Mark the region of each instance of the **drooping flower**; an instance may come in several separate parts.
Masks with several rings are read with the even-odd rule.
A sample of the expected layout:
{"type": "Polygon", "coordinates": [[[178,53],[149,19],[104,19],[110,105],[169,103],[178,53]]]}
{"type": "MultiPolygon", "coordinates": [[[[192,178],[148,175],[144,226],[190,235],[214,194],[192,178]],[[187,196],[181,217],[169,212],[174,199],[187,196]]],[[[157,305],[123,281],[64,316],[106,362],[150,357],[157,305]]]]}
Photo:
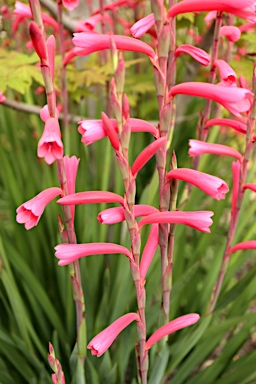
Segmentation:
{"type": "Polygon", "coordinates": [[[225,195],[229,190],[227,184],[221,179],[215,176],[210,175],[196,170],[185,168],[178,168],[174,169],[167,173],[166,178],[167,182],[173,178],[185,181],[192,184],[202,190],[202,191],[216,199],[216,200],[225,199],[225,195]]]}
{"type": "Polygon", "coordinates": [[[153,13],[151,13],[151,14],[137,21],[130,29],[132,36],[136,38],[139,38],[145,34],[155,23],[155,18],[153,13]]]}
{"type": "Polygon", "coordinates": [[[220,36],[224,36],[231,42],[235,42],[239,40],[241,35],[241,31],[238,27],[232,26],[222,26],[220,29],[219,37],[220,36]]]}
{"type": "MultiPolygon", "coordinates": [[[[122,207],[116,207],[112,208],[109,208],[105,210],[100,212],[97,217],[97,218],[100,223],[107,224],[114,224],[119,223],[123,221],[125,221],[124,208],[122,207]]],[[[158,209],[152,206],[140,204],[138,205],[134,205],[134,215],[135,217],[146,216],[153,213],[157,213],[158,209]]]]}
{"type": "Polygon", "coordinates": [[[182,53],[188,54],[192,57],[198,62],[205,66],[208,66],[211,60],[211,58],[208,53],[201,49],[192,45],[187,44],[183,44],[178,47],[175,52],[175,56],[178,57],[180,54],[184,54],[182,53]]]}
{"type": "Polygon", "coordinates": [[[214,213],[211,211],[192,211],[188,212],[178,211],[170,211],[166,212],[161,212],[147,216],[140,220],[138,225],[140,229],[143,225],[156,223],[161,224],[183,224],[191,227],[201,232],[210,233],[209,227],[211,226],[213,222],[211,218],[214,213]]]}
{"type": "Polygon", "coordinates": [[[110,39],[110,35],[97,34],[88,32],[83,32],[79,33],[75,33],[73,40],[74,45],[80,49],[75,49],[75,53],[80,56],[85,56],[94,52],[107,49],[110,49],[111,43],[111,38],[112,38],[118,50],[137,52],[143,53],[147,55],[154,60],[156,57],[154,50],[147,44],[139,40],[130,37],[118,35],[112,35],[110,39]]]}
{"type": "Polygon", "coordinates": [[[178,94],[182,94],[189,95],[206,98],[213,100],[219,103],[236,116],[241,117],[240,112],[247,112],[251,109],[253,93],[246,89],[235,87],[225,87],[220,85],[198,82],[186,82],[174,86],[169,93],[169,99],[178,94]]]}
{"type": "Polygon", "coordinates": [[[121,331],[127,327],[132,321],[140,321],[140,316],[136,313],[129,313],[124,315],[115,321],[109,326],[102,331],[91,340],[88,345],[87,348],[91,350],[92,355],[100,356],[107,351],[107,350],[112,344],[121,331]]]}
{"type": "Polygon", "coordinates": [[[124,201],[123,197],[117,194],[111,192],[105,191],[87,191],[85,192],[80,192],[66,196],[58,200],[57,203],[65,205],[76,204],[74,205],[81,204],[86,204],[107,203],[115,203],[113,202],[119,203],[124,206],[124,201]]]}
{"type": "Polygon", "coordinates": [[[220,144],[210,143],[192,139],[191,140],[190,138],[189,143],[190,148],[188,152],[190,156],[200,156],[204,154],[214,154],[219,155],[228,156],[236,158],[240,161],[242,161],[242,155],[236,150],[228,146],[220,144]]]}
{"type": "MultiPolygon", "coordinates": [[[[16,1],[15,6],[14,14],[17,15],[18,19],[16,24],[15,22],[15,28],[13,25],[13,32],[15,32],[18,27],[18,25],[23,19],[28,18],[32,18],[32,14],[29,6],[18,1],[16,1]]],[[[49,15],[43,12],[41,14],[43,22],[47,25],[49,25],[51,26],[57,31],[59,27],[57,22],[49,15]]]]}
{"type": "Polygon", "coordinates": [[[195,12],[214,11],[218,11],[227,12],[243,18],[249,21],[254,21],[255,15],[255,4],[254,0],[244,0],[242,3],[238,1],[230,0],[184,0],[172,6],[167,13],[167,17],[170,18],[174,17],[179,14],[184,13],[195,12]]]}
{"type": "Polygon", "coordinates": [[[151,336],[146,342],[146,348],[149,349],[158,341],[165,337],[166,336],[179,330],[185,328],[194,324],[200,319],[199,315],[195,313],[191,313],[177,318],[168,323],[161,327],[155,332],[151,335],[151,336]]]}
{"type": "Polygon", "coordinates": [[[24,203],[19,207],[18,207],[16,211],[17,215],[16,217],[16,221],[21,224],[25,224],[25,228],[28,230],[32,228],[37,225],[40,218],[43,213],[45,208],[52,200],[58,196],[63,194],[63,192],[60,188],[54,187],[53,188],[49,188],[43,191],[30,200],[24,203]]]}
{"type": "Polygon", "coordinates": [[[97,243],[75,244],[60,244],[55,247],[56,252],[55,253],[55,257],[59,259],[58,265],[63,266],[67,265],[83,257],[94,255],[103,254],[124,254],[126,257],[131,258],[131,254],[128,249],[120,245],[112,243],[105,243],[97,243]]]}
{"type": "Polygon", "coordinates": [[[77,8],[79,4],[79,0],[63,0],[63,6],[70,11],[72,11],[76,8],[77,8]]]}
{"type": "Polygon", "coordinates": [[[38,149],[37,153],[39,158],[44,158],[47,164],[52,164],[56,159],[60,160],[63,156],[63,144],[61,140],[61,134],[59,124],[57,118],[49,117],[46,121],[43,134],[38,144],[38,149]]]}

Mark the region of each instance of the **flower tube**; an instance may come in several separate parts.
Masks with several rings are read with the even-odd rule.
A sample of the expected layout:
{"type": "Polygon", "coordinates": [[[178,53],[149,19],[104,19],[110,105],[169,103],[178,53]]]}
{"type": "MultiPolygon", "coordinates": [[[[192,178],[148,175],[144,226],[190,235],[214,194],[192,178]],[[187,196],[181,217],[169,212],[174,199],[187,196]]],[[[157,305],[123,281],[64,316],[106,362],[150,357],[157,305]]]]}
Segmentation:
{"type": "Polygon", "coordinates": [[[190,138],[189,143],[190,148],[188,152],[190,156],[194,157],[195,156],[200,156],[204,154],[213,154],[227,156],[233,157],[237,159],[241,162],[243,157],[238,151],[228,146],[220,144],[210,143],[192,139],[191,140],[190,138]]]}
{"type": "Polygon", "coordinates": [[[123,197],[117,194],[111,192],[105,191],[87,191],[85,192],[80,192],[66,196],[62,198],[57,201],[58,204],[68,205],[87,204],[108,203],[115,203],[113,202],[119,203],[124,206],[124,201],[123,197]]]}
{"type": "Polygon", "coordinates": [[[43,134],[41,138],[38,143],[38,148],[37,153],[39,158],[44,158],[47,164],[52,164],[56,159],[60,160],[63,156],[63,144],[61,140],[61,134],[59,124],[57,118],[50,117],[46,121],[43,134]]]}
{"type": "Polygon", "coordinates": [[[184,53],[187,54],[188,54],[196,60],[196,61],[205,66],[208,66],[211,61],[211,58],[208,53],[201,49],[188,44],[183,44],[178,47],[175,52],[175,56],[177,57],[184,53]]]}

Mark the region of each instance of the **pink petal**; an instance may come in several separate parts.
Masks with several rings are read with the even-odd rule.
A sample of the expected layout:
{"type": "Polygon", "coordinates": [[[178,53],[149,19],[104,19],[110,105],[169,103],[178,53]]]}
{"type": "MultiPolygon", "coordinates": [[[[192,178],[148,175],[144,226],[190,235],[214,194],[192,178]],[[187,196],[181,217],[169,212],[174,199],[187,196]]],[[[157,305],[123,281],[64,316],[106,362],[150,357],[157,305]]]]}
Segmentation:
{"type": "Polygon", "coordinates": [[[58,265],[62,266],[67,265],[71,263],[80,258],[93,255],[104,254],[123,254],[129,258],[131,258],[131,254],[129,250],[123,246],[112,243],[88,243],[86,244],[60,244],[55,247],[56,253],[55,251],[55,256],[60,260],[58,265]]]}
{"type": "MultiPolygon", "coordinates": [[[[109,208],[99,213],[97,218],[100,223],[107,224],[113,224],[125,221],[124,208],[122,207],[117,207],[113,208],[109,208]]],[[[158,212],[158,210],[154,207],[148,205],[144,205],[140,204],[134,206],[134,216],[137,217],[142,216],[146,216],[150,214],[158,212]]]]}
{"type": "Polygon", "coordinates": [[[106,203],[115,203],[113,202],[119,203],[124,206],[124,200],[121,196],[111,192],[103,191],[88,191],[86,192],[81,192],[69,195],[62,198],[57,201],[57,203],[65,205],[76,204],[74,205],[81,204],[85,204],[106,203]]]}
{"type": "Polygon", "coordinates": [[[243,186],[244,191],[245,189],[249,189],[255,192],[256,192],[256,184],[252,183],[248,183],[243,186]]]}
{"type": "Polygon", "coordinates": [[[208,53],[201,49],[188,44],[183,44],[177,48],[175,52],[175,56],[177,57],[181,54],[184,53],[188,54],[192,57],[197,61],[203,65],[208,66],[211,61],[211,57],[208,54],[208,53]]]}
{"type": "Polygon", "coordinates": [[[97,355],[95,356],[100,357],[112,344],[121,331],[127,327],[133,320],[140,321],[140,316],[136,313],[128,313],[115,321],[109,326],[102,331],[90,341],[87,347],[89,349],[91,349],[92,355],[97,355]]]}
{"type": "Polygon", "coordinates": [[[143,282],[145,278],[148,270],[159,243],[158,236],[158,226],[157,224],[153,224],[150,230],[149,236],[143,251],[140,263],[140,277],[143,282]]]}
{"type": "Polygon", "coordinates": [[[193,314],[189,314],[179,317],[172,321],[161,327],[155,332],[152,335],[147,341],[146,344],[146,348],[149,349],[158,341],[165,337],[166,336],[177,331],[178,330],[185,328],[194,324],[200,319],[199,315],[195,313],[191,313],[193,314]]]}
{"type": "Polygon", "coordinates": [[[228,63],[223,60],[219,59],[217,60],[215,60],[213,64],[213,67],[217,67],[220,73],[220,78],[221,76],[222,81],[226,82],[228,86],[229,85],[236,84],[236,81],[237,77],[235,71],[230,67],[228,63]]]}
{"type": "Polygon", "coordinates": [[[205,233],[211,233],[209,228],[213,222],[211,218],[214,213],[210,211],[195,211],[187,212],[174,211],[170,212],[161,212],[147,216],[140,220],[138,225],[140,229],[143,225],[156,223],[160,224],[162,223],[171,224],[183,224],[191,227],[205,233]]]}
{"type": "Polygon", "coordinates": [[[249,240],[251,241],[247,241],[239,243],[229,249],[229,256],[232,253],[236,252],[236,251],[252,249],[256,249],[256,240],[249,240]]]}
{"type": "Polygon", "coordinates": [[[141,19],[134,24],[130,29],[132,36],[136,38],[139,38],[145,34],[155,23],[155,18],[153,13],[151,13],[151,14],[141,19]]]}
{"type": "Polygon", "coordinates": [[[217,118],[209,120],[208,120],[204,128],[205,129],[206,129],[213,126],[218,125],[232,128],[238,132],[245,134],[247,129],[246,124],[236,120],[225,118],[217,118]]]}
{"type": "Polygon", "coordinates": [[[201,172],[192,169],[182,168],[177,168],[179,169],[174,169],[167,173],[166,180],[168,181],[172,178],[178,179],[193,184],[204,192],[217,200],[225,199],[225,195],[229,190],[227,184],[221,179],[217,177],[201,172]]]}
{"type": "Polygon", "coordinates": [[[238,27],[232,26],[222,26],[220,29],[219,37],[220,36],[225,36],[229,41],[234,42],[238,41],[240,39],[241,33],[240,29],[238,27]]]}

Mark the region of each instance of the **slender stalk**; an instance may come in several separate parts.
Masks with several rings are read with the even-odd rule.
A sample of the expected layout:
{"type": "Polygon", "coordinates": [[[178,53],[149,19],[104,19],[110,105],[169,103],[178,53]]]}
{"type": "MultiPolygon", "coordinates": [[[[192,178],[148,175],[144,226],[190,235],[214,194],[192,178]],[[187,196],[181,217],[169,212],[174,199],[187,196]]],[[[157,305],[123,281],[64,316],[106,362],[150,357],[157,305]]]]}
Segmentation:
{"type": "Polygon", "coordinates": [[[224,278],[226,274],[228,268],[230,255],[229,254],[229,250],[235,235],[241,208],[244,196],[243,186],[246,180],[247,173],[248,169],[248,165],[252,155],[253,147],[252,137],[254,130],[256,118],[256,63],[255,61],[253,72],[253,80],[252,78],[254,98],[251,112],[247,122],[246,142],[246,146],[243,160],[241,166],[241,170],[239,180],[239,191],[234,214],[231,217],[227,241],[221,265],[219,274],[218,279],[213,289],[212,294],[212,298],[209,307],[209,312],[212,313],[215,307],[220,293],[224,278]]]}
{"type": "Polygon", "coordinates": [[[65,142],[65,150],[67,154],[70,153],[70,133],[68,121],[68,97],[67,86],[66,71],[66,67],[67,66],[63,65],[65,56],[65,47],[64,34],[62,8],[62,0],[58,0],[57,3],[57,18],[59,27],[58,31],[59,35],[60,48],[61,58],[62,65],[60,74],[61,90],[63,109],[63,127],[65,142]]]}

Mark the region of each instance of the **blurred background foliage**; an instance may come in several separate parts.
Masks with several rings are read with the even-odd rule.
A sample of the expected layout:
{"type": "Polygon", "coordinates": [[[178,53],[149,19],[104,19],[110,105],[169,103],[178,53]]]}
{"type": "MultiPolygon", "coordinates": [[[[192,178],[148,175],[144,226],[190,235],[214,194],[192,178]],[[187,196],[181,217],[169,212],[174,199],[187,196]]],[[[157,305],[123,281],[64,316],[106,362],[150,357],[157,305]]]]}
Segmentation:
{"type": "MultiPolygon", "coordinates": [[[[37,115],[12,110],[0,104],[0,354],[0,384],[26,383],[33,384],[51,383],[50,372],[47,361],[48,342],[51,341],[65,373],[67,383],[71,382],[73,365],[72,352],[75,342],[75,313],[68,267],[58,267],[53,247],[61,242],[56,218],[62,214],[60,207],[52,202],[43,215],[38,226],[28,232],[15,221],[15,209],[45,188],[58,185],[55,165],[49,166],[37,157],[37,143],[44,125],[37,115]]],[[[171,335],[166,347],[154,346],[150,352],[150,364],[149,383],[198,384],[247,384],[256,382],[255,348],[256,342],[256,274],[255,251],[238,252],[233,255],[214,314],[205,316],[213,285],[217,277],[225,245],[230,216],[231,192],[224,201],[216,202],[195,188],[183,210],[214,210],[214,219],[211,234],[202,234],[184,226],[176,227],[173,284],[171,299],[171,319],[192,312],[200,313],[201,321],[196,325],[171,335]]],[[[119,256],[91,256],[80,261],[86,307],[88,340],[124,313],[137,310],[136,299],[127,259],[119,256]]],[[[36,55],[26,50],[27,22],[21,24],[14,40],[11,35],[11,27],[7,19],[2,28],[7,34],[1,36],[0,61],[0,88],[9,99],[42,107],[45,103],[44,94],[37,88],[43,85],[36,55]]],[[[106,110],[107,86],[113,74],[110,59],[103,65],[102,56],[94,54],[84,60],[77,60],[67,68],[70,113],[86,117],[100,118],[100,111],[106,110]]],[[[64,143],[70,154],[81,158],[77,180],[77,191],[92,190],[108,190],[123,195],[122,182],[110,144],[104,139],[88,147],[81,143],[76,124],[70,122],[68,134],[64,134],[64,143]]],[[[136,383],[136,363],[134,349],[137,329],[130,325],[118,338],[110,349],[99,359],[88,354],[85,365],[87,383],[136,383]]],[[[126,73],[125,91],[129,98],[132,116],[158,122],[157,102],[154,89],[153,72],[148,60],[139,55],[125,53],[126,73]]],[[[109,241],[129,246],[126,224],[120,224],[107,227],[98,223],[97,214],[107,206],[103,205],[77,206],[75,219],[78,242],[109,241]]],[[[187,154],[189,138],[195,138],[197,119],[204,106],[204,100],[191,99],[186,105],[185,119],[177,122],[169,157],[173,148],[176,153],[179,167],[192,166],[187,154]]],[[[146,277],[147,303],[146,316],[149,336],[156,328],[161,300],[159,255],[157,251],[146,277]]],[[[158,192],[154,158],[138,175],[137,202],[158,206],[158,192]]],[[[255,195],[246,191],[235,242],[254,239],[256,227],[255,217],[256,205],[255,195]]],[[[231,159],[209,155],[202,158],[200,170],[223,178],[232,190],[231,159]]],[[[189,42],[188,29],[193,28],[199,37],[205,30],[202,16],[187,15],[178,19],[178,44],[189,42]]],[[[223,131],[213,127],[208,141],[228,144],[243,152],[245,139],[228,130],[223,131]]],[[[231,66],[250,81],[253,63],[252,56],[240,56],[236,51],[231,66]]],[[[130,150],[131,162],[152,139],[148,134],[137,133],[132,135],[130,150]]],[[[252,55],[255,50],[254,34],[244,34],[234,50],[245,46],[252,55]]],[[[187,74],[191,60],[185,57],[179,61],[177,74],[179,83],[187,74]]],[[[59,75],[61,70],[60,57],[56,57],[56,90],[60,90],[59,75]]],[[[256,162],[251,162],[248,182],[254,181],[256,162]]],[[[207,81],[207,70],[203,69],[196,76],[196,80],[207,81]]],[[[179,202],[184,190],[184,183],[179,182],[179,202]]],[[[146,227],[142,232],[144,244],[150,229],[146,227]]]]}

